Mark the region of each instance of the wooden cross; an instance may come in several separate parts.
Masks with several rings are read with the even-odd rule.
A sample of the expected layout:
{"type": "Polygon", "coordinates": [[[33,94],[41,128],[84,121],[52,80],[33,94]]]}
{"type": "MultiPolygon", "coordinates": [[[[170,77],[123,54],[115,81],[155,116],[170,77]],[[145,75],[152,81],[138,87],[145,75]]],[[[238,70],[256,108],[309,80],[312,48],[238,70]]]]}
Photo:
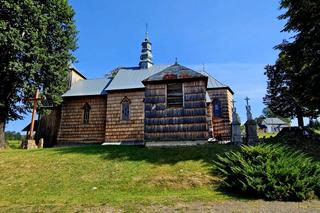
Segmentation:
{"type": "Polygon", "coordinates": [[[33,101],[34,105],[33,103],[33,109],[32,113],[31,124],[29,132],[28,139],[31,140],[33,139],[33,135],[32,135],[33,133],[35,121],[35,117],[37,109],[39,99],[40,100],[42,100],[42,98],[39,98],[39,89],[37,89],[35,94],[34,98],[27,99],[27,101],[33,101]]]}

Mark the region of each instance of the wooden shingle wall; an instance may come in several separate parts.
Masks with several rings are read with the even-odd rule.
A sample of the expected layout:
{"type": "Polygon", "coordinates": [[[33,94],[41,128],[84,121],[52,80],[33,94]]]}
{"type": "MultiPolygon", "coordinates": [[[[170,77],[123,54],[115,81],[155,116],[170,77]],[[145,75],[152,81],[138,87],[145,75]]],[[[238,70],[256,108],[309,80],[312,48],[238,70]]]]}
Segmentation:
{"type": "Polygon", "coordinates": [[[206,105],[206,83],[203,79],[198,81],[184,82],[183,85],[184,101],[183,108],[168,108],[166,104],[166,83],[152,84],[147,84],[145,91],[145,140],[148,141],[171,140],[199,140],[208,138],[207,110],[206,105]]]}
{"type": "Polygon", "coordinates": [[[106,112],[106,96],[89,96],[87,97],[79,97],[65,98],[62,105],[62,110],[60,128],[58,136],[58,144],[89,143],[103,143],[105,138],[106,112]],[[83,121],[83,112],[84,114],[83,106],[87,103],[91,106],[90,112],[89,123],[84,125],[83,121]]]}
{"type": "MultiPolygon", "coordinates": [[[[222,113],[221,117],[215,117],[213,114],[215,113],[212,113],[212,117],[213,133],[216,138],[224,140],[229,140],[231,136],[231,132],[232,112],[232,104],[233,96],[229,89],[222,88],[220,89],[210,89],[209,88],[208,93],[210,97],[213,101],[216,99],[220,100],[222,109],[222,113]]],[[[211,107],[215,104],[213,103],[212,102],[211,107]]]]}
{"type": "Polygon", "coordinates": [[[35,137],[36,141],[40,140],[42,137],[44,140],[44,147],[51,147],[57,144],[57,139],[59,131],[60,124],[61,118],[61,107],[57,107],[52,110],[49,114],[41,116],[38,125],[38,129],[37,129],[35,137]]]}
{"type": "Polygon", "coordinates": [[[105,142],[138,142],[143,141],[144,137],[144,91],[127,91],[129,92],[122,91],[117,92],[113,92],[108,94],[107,105],[106,119],[105,142]],[[127,98],[130,102],[129,110],[130,112],[129,120],[122,120],[121,111],[121,103],[124,98],[127,98]]]}

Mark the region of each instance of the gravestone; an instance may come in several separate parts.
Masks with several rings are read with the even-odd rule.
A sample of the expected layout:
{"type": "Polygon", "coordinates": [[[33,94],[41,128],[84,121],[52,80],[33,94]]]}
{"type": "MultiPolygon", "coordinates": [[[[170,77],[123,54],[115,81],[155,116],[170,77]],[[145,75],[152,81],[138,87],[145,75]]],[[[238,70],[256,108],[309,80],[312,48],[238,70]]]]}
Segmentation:
{"type": "Polygon", "coordinates": [[[232,118],[231,131],[231,143],[232,143],[237,146],[241,146],[243,142],[242,139],[241,134],[241,130],[240,126],[241,124],[240,118],[236,111],[236,108],[234,106],[235,101],[231,101],[233,102],[232,118]]]}
{"type": "Polygon", "coordinates": [[[246,107],[247,115],[247,120],[245,124],[246,134],[246,141],[247,145],[251,145],[256,144],[259,140],[258,141],[257,130],[257,124],[255,120],[253,120],[251,111],[251,107],[249,104],[249,99],[247,96],[246,99],[245,99],[247,103],[246,107]]]}

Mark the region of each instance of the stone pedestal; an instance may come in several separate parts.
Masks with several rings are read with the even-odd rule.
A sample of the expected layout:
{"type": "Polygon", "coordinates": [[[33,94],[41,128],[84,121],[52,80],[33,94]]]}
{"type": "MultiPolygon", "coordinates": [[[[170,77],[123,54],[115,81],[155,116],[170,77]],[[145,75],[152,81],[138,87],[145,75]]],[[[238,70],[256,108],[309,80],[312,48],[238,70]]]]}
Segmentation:
{"type": "Polygon", "coordinates": [[[24,149],[30,150],[31,149],[37,149],[38,147],[35,142],[35,140],[23,140],[21,144],[21,147],[24,149]]]}
{"type": "Polygon", "coordinates": [[[44,141],[44,140],[42,137],[39,141],[38,146],[39,149],[43,149],[44,141]]]}
{"type": "Polygon", "coordinates": [[[245,123],[246,131],[246,141],[247,145],[251,145],[256,144],[259,140],[258,141],[257,130],[257,125],[255,121],[253,120],[249,120],[245,123]]]}
{"type": "Polygon", "coordinates": [[[240,118],[237,112],[236,113],[236,108],[234,106],[235,101],[233,101],[233,111],[232,116],[231,133],[231,142],[232,144],[237,146],[241,146],[243,142],[241,135],[241,127],[240,129],[241,123],[240,118]]]}
{"type": "Polygon", "coordinates": [[[232,143],[237,146],[241,146],[243,142],[242,139],[241,134],[240,123],[232,123],[231,126],[231,143],[232,143]]]}

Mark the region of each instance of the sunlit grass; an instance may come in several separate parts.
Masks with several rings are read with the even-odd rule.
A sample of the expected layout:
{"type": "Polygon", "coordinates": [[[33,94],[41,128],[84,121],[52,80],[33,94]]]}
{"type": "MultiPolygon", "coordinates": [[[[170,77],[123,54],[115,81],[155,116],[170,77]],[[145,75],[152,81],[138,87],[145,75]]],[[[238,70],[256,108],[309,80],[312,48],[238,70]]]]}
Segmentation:
{"type": "Polygon", "coordinates": [[[107,146],[90,146],[57,148],[38,150],[31,150],[11,149],[0,152],[0,206],[22,205],[49,205],[65,207],[69,206],[106,204],[113,206],[134,205],[134,203],[147,204],[154,203],[169,204],[173,202],[210,201],[229,199],[229,197],[217,189],[220,179],[212,174],[212,162],[218,154],[234,149],[234,147],[226,145],[210,145],[182,148],[160,149],[149,149],[141,147],[107,146]]]}

